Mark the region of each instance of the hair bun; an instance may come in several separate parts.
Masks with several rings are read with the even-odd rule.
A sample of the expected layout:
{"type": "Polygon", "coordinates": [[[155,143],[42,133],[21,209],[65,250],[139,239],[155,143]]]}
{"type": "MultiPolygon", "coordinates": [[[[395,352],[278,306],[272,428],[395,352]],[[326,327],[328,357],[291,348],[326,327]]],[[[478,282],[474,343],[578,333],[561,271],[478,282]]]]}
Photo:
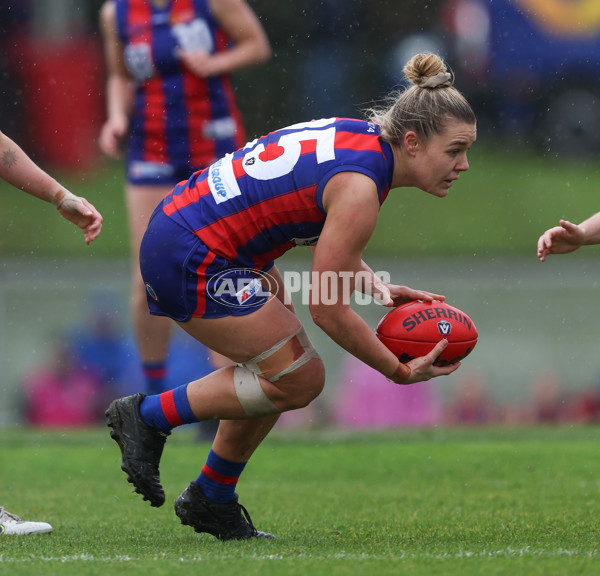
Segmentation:
{"type": "Polygon", "coordinates": [[[431,89],[442,88],[448,88],[454,85],[454,79],[453,75],[448,69],[442,58],[435,54],[431,53],[420,53],[414,55],[406,64],[404,68],[404,72],[408,80],[418,87],[431,89]]]}

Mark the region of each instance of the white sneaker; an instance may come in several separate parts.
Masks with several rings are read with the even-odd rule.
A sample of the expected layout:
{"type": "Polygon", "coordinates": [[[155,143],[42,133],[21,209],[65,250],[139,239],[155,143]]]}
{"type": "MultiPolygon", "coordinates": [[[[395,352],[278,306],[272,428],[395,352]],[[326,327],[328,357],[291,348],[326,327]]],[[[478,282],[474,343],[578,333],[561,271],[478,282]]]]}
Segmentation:
{"type": "Polygon", "coordinates": [[[31,522],[22,520],[17,516],[8,512],[2,507],[0,507],[0,535],[23,535],[47,533],[52,531],[52,527],[50,524],[43,522],[31,522]]]}

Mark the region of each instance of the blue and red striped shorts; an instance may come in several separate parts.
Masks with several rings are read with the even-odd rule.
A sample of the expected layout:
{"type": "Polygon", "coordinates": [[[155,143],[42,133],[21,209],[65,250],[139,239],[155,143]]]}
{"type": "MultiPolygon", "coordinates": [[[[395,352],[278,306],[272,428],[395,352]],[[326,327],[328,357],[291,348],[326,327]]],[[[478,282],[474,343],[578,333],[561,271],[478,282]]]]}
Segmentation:
{"type": "Polygon", "coordinates": [[[267,270],[273,266],[272,262],[260,270],[236,266],[209,249],[200,238],[175,222],[162,212],[162,202],[155,210],[150,220],[140,247],[140,269],[145,286],[149,310],[152,315],[167,316],[182,323],[193,317],[214,318],[246,315],[260,308],[272,295],[261,282],[267,270]]]}

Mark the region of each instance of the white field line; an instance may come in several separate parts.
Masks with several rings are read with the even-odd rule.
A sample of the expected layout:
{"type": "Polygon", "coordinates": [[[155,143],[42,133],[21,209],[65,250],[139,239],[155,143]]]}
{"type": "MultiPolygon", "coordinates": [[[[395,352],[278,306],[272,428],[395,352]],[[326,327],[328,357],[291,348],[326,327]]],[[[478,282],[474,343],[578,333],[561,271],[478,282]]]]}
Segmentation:
{"type": "MultiPolygon", "coordinates": [[[[449,560],[468,558],[502,558],[525,557],[568,557],[595,558],[599,555],[597,550],[573,550],[565,549],[547,550],[528,547],[514,548],[508,548],[493,550],[469,551],[465,550],[453,553],[429,554],[420,554],[402,551],[394,555],[380,554],[352,553],[341,552],[333,554],[273,554],[265,555],[253,554],[249,555],[241,554],[241,558],[262,561],[270,561],[285,560],[289,558],[297,559],[342,560],[358,561],[371,560],[416,560],[420,559],[449,560]]],[[[148,560],[163,561],[171,561],[175,559],[165,554],[158,555],[152,558],[142,557],[133,557],[128,555],[106,556],[96,556],[88,554],[83,554],[64,556],[37,556],[29,554],[25,557],[17,557],[0,554],[0,563],[27,563],[38,562],[63,563],[89,562],[104,563],[135,563],[148,560]]],[[[227,555],[208,554],[182,557],[175,560],[182,563],[212,562],[216,561],[240,558],[236,555],[227,555]]]]}

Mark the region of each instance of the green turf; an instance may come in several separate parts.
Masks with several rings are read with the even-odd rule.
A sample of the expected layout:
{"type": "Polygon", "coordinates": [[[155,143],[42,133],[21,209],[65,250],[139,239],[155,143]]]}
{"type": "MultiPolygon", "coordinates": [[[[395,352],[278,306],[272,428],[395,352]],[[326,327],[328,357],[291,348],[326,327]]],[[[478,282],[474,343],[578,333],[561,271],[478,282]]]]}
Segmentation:
{"type": "Polygon", "coordinates": [[[493,575],[597,574],[600,570],[598,517],[600,513],[598,448],[600,428],[559,428],[398,431],[354,434],[280,431],[266,441],[246,469],[238,490],[257,527],[277,533],[277,540],[222,543],[179,524],[170,503],[199,471],[209,445],[196,443],[190,430],[175,433],[168,441],[161,465],[168,504],[155,510],[133,493],[119,467],[118,449],[104,429],[84,432],[48,433],[5,429],[0,437],[2,505],[26,518],[48,520],[55,526],[52,535],[0,538],[0,569],[3,574],[114,574],[339,575],[352,574],[493,575]]]}
{"type": "MultiPolygon", "coordinates": [[[[380,219],[368,251],[386,254],[459,254],[464,255],[515,252],[531,253],[541,232],[563,217],[579,222],[598,209],[597,197],[600,186],[600,167],[597,162],[584,159],[565,161],[539,156],[525,150],[509,151],[498,150],[477,142],[470,153],[471,169],[451,188],[448,198],[438,199],[415,189],[399,189],[392,191],[381,212],[380,219]]],[[[123,169],[120,162],[106,162],[95,172],[88,174],[55,175],[75,192],[89,198],[103,214],[105,221],[103,233],[91,247],[86,247],[79,232],[68,223],[55,216],[51,205],[44,205],[0,181],[0,195],[8,201],[0,215],[0,227],[6,232],[0,236],[0,255],[9,256],[38,255],[127,256],[128,244],[123,188],[123,169]]]]}

